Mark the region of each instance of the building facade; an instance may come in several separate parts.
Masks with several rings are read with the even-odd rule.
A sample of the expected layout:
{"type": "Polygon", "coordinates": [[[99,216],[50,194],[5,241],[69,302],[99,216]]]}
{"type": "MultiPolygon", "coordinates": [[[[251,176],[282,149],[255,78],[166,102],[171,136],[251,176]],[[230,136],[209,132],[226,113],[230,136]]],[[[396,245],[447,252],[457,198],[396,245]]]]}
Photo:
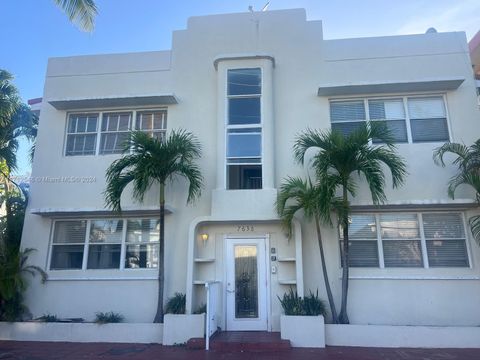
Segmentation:
{"type": "MultiPolygon", "coordinates": [[[[38,249],[29,261],[47,270],[49,278],[45,285],[32,280],[25,299],[34,317],[48,313],[91,320],[97,311],[121,312],[129,322],[152,322],[157,305],[158,189],[152,186],[143,204],[136,203],[127,192],[122,200],[123,214],[119,217],[104,206],[105,170],[120,154],[120,145],[131,128],[162,136],[179,127],[194,133],[202,143],[203,154],[199,162],[206,182],[200,199],[193,205],[186,206],[186,182],[169,183],[167,190],[165,294],[187,293],[187,313],[205,304],[205,282],[215,280],[221,283],[221,328],[228,330],[278,330],[281,309],[278,297],[293,287],[301,294],[317,290],[326,299],[314,226],[298,217],[293,238],[287,239],[273,207],[281,180],[290,175],[306,176],[308,169],[294,163],[292,148],[296,134],[308,128],[340,130],[347,133],[365,121],[385,121],[394,132],[400,154],[407,160],[409,174],[405,185],[398,190],[387,189],[388,203],[375,207],[363,182],[353,203],[351,230],[352,265],[349,298],[349,317],[354,324],[479,325],[480,315],[477,310],[480,297],[480,251],[467,228],[468,217],[479,212],[472,189],[460,188],[454,201],[447,196],[447,181],[455,172],[453,165],[442,168],[433,164],[432,151],[446,141],[471,143],[480,137],[479,114],[470,58],[465,33],[430,33],[419,35],[333,40],[323,40],[321,21],[307,21],[304,9],[190,17],[187,29],[174,32],[170,51],[52,58],[48,64],[31,185],[31,197],[21,246],[38,249]]],[[[340,241],[337,228],[322,226],[328,268],[336,301],[340,301],[341,284],[340,241]]]]}

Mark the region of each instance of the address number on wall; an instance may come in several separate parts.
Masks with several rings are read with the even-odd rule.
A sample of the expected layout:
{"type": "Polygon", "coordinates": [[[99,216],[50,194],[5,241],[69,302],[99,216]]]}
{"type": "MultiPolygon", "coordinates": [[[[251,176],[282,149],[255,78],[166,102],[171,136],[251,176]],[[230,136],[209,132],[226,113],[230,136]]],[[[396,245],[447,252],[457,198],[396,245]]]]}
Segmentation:
{"type": "Polygon", "coordinates": [[[238,225],[236,229],[237,232],[253,232],[254,230],[254,226],[250,225],[238,225]]]}

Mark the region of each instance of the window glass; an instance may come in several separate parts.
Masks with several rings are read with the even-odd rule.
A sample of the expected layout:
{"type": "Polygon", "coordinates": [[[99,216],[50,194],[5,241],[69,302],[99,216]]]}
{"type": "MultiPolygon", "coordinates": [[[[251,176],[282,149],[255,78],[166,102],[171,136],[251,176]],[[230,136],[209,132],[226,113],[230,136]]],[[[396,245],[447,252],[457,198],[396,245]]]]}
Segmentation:
{"type": "Polygon", "coordinates": [[[90,245],[89,248],[87,269],[112,269],[119,268],[120,262],[121,245],[110,245],[90,245]]]}
{"type": "Polygon", "coordinates": [[[94,155],[96,151],[97,125],[98,114],[71,114],[68,120],[66,144],[66,156],[83,155],[94,155]]]}
{"type": "Polygon", "coordinates": [[[233,125],[260,124],[261,120],[260,109],[260,97],[251,97],[246,98],[229,98],[229,124],[233,125]]]}
{"type": "Polygon", "coordinates": [[[131,128],[131,113],[104,113],[102,117],[102,122],[101,129],[102,131],[100,145],[100,154],[115,154],[122,153],[125,147],[125,144],[129,136],[129,131],[131,128]]]}
{"type": "Polygon", "coordinates": [[[167,110],[157,110],[155,111],[147,111],[137,112],[136,127],[134,127],[138,130],[144,131],[148,133],[159,140],[164,140],[166,131],[167,123],[167,110]]]}
{"type": "Polygon", "coordinates": [[[413,142],[446,141],[450,140],[449,139],[448,125],[447,123],[445,105],[442,97],[427,97],[423,98],[408,98],[408,109],[411,123],[412,139],[413,142]]]}
{"type": "Polygon", "coordinates": [[[115,220],[92,220],[90,228],[90,243],[121,243],[122,239],[123,224],[123,220],[113,219],[115,220]]]}
{"type": "Polygon", "coordinates": [[[423,267],[423,261],[421,247],[421,240],[417,214],[383,214],[379,216],[384,257],[384,263],[385,267],[423,267]]]}
{"type": "Polygon", "coordinates": [[[262,169],[261,165],[227,165],[227,179],[228,189],[234,190],[243,189],[262,189],[262,169]]]}
{"type": "Polygon", "coordinates": [[[404,104],[402,99],[390,99],[386,100],[369,100],[368,103],[370,120],[384,124],[390,132],[396,142],[407,142],[408,140],[405,116],[404,104]]]}
{"type": "MultiPolygon", "coordinates": [[[[352,215],[349,220],[349,265],[352,267],[379,267],[379,261],[377,241],[377,229],[375,217],[374,215],[352,215]]],[[[343,252],[343,232],[340,226],[341,251],[343,252]]]]}
{"type": "Polygon", "coordinates": [[[125,268],[158,268],[159,237],[159,233],[160,227],[159,220],[153,219],[136,219],[127,221],[127,242],[125,262],[125,268]]]}
{"type": "Polygon", "coordinates": [[[254,69],[236,69],[228,70],[228,95],[242,95],[261,94],[261,71],[258,67],[254,69]]]}
{"type": "Polygon", "coordinates": [[[50,268],[52,270],[75,269],[81,269],[82,267],[84,249],[84,245],[86,237],[86,221],[55,221],[50,268]]]}
{"type": "Polygon", "coordinates": [[[364,103],[361,99],[360,101],[336,101],[330,103],[330,110],[331,122],[336,122],[365,121],[366,117],[364,103]]]}
{"type": "Polygon", "coordinates": [[[423,214],[423,223],[425,234],[429,264],[432,267],[469,267],[468,256],[466,246],[466,241],[462,215],[455,213],[432,213],[430,214],[423,214]]]}
{"type": "Polygon", "coordinates": [[[261,157],[261,134],[257,128],[257,133],[247,132],[236,132],[228,131],[227,158],[250,157],[261,157]]]}

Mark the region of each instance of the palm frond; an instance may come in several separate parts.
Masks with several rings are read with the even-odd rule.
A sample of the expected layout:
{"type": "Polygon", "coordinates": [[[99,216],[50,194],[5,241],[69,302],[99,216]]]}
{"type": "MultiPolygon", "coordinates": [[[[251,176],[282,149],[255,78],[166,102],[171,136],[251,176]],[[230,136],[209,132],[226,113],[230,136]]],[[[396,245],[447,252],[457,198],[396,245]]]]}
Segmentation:
{"type": "Polygon", "coordinates": [[[444,167],[446,166],[444,159],[445,153],[451,153],[457,155],[455,162],[457,163],[467,158],[469,151],[468,147],[466,145],[458,143],[446,143],[441,146],[435,149],[433,155],[434,162],[438,165],[444,167]]]}
{"type": "Polygon", "coordinates": [[[97,14],[97,8],[94,0],[53,0],[65,13],[68,17],[70,21],[76,24],[81,30],[88,31],[92,31],[94,28],[95,17],[97,14]]]}
{"type": "Polygon", "coordinates": [[[480,215],[475,215],[477,216],[474,216],[469,219],[469,223],[473,237],[480,246],[480,215]]]}

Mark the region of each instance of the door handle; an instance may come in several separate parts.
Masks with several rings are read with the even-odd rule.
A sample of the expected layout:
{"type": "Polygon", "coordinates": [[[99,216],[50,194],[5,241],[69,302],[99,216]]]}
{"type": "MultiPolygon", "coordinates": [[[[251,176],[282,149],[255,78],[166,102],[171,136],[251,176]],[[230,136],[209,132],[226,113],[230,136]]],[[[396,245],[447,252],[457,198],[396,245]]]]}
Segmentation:
{"type": "Polygon", "coordinates": [[[225,290],[229,293],[235,293],[235,290],[226,289],[228,290],[225,290]]]}

